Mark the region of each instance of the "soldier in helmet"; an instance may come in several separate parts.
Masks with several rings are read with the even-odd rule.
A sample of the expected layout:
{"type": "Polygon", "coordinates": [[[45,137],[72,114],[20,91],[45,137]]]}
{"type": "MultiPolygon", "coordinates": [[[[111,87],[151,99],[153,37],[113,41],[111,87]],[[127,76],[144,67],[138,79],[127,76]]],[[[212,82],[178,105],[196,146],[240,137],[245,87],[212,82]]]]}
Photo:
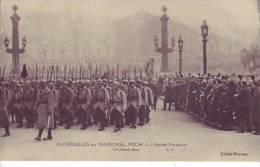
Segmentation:
{"type": "Polygon", "coordinates": [[[39,129],[38,134],[38,135],[35,139],[35,140],[40,141],[44,129],[47,128],[48,130],[47,138],[44,138],[44,140],[52,140],[52,138],[51,129],[54,128],[54,116],[53,118],[54,107],[53,103],[54,97],[53,92],[48,88],[47,83],[44,82],[46,81],[41,81],[40,86],[41,87],[39,91],[38,92],[36,101],[37,115],[38,115],[37,120],[37,128],[39,129]]]}
{"type": "Polygon", "coordinates": [[[5,130],[5,134],[1,137],[5,137],[10,136],[9,125],[9,114],[7,108],[8,102],[8,98],[2,81],[0,81],[0,124],[5,130]]]}
{"type": "Polygon", "coordinates": [[[64,89],[62,89],[60,96],[61,106],[61,110],[64,115],[65,120],[66,124],[65,129],[70,129],[70,128],[73,124],[73,115],[74,97],[75,97],[74,90],[72,88],[72,80],[69,80],[67,84],[66,82],[64,85],[64,89]]]}
{"type": "Polygon", "coordinates": [[[95,104],[94,105],[95,115],[96,115],[99,122],[100,122],[100,126],[99,131],[103,131],[105,129],[106,123],[107,109],[109,101],[109,95],[108,90],[102,85],[102,81],[100,78],[97,82],[97,86],[95,90],[94,99],[95,104]]]}
{"type": "Polygon", "coordinates": [[[27,124],[26,128],[32,128],[34,125],[34,121],[33,117],[34,113],[33,114],[34,110],[34,105],[35,101],[33,100],[35,100],[34,95],[34,91],[30,84],[31,84],[30,81],[26,81],[24,84],[24,89],[23,94],[24,92],[23,99],[23,112],[25,115],[25,119],[26,117],[27,124]]]}
{"type": "Polygon", "coordinates": [[[153,101],[153,97],[154,98],[152,89],[149,87],[149,83],[146,81],[145,80],[143,84],[147,91],[147,103],[146,110],[147,108],[146,113],[146,117],[145,115],[146,122],[145,120],[146,124],[149,123],[150,119],[150,114],[151,108],[149,108],[153,106],[154,99],[153,101]]]}
{"type": "Polygon", "coordinates": [[[136,126],[138,115],[139,110],[141,101],[141,94],[140,89],[135,86],[135,82],[136,81],[132,80],[129,82],[129,86],[127,90],[127,109],[125,113],[126,126],[131,124],[130,128],[136,128],[136,126]]]}
{"type": "Polygon", "coordinates": [[[19,128],[23,127],[23,120],[24,116],[23,109],[23,88],[21,84],[19,83],[17,83],[16,86],[14,96],[14,107],[16,115],[15,116],[17,120],[17,128],[19,128]]]}
{"type": "Polygon", "coordinates": [[[88,125],[85,123],[90,120],[90,112],[89,112],[91,100],[92,100],[91,90],[88,88],[81,82],[78,87],[76,97],[77,111],[80,115],[82,125],[81,129],[83,130],[87,128],[88,125]]]}
{"type": "Polygon", "coordinates": [[[127,102],[126,99],[126,94],[123,90],[124,88],[116,81],[114,81],[113,84],[113,88],[111,96],[111,114],[113,117],[115,121],[116,126],[114,130],[116,132],[121,130],[123,119],[124,112],[126,109],[127,102]]]}

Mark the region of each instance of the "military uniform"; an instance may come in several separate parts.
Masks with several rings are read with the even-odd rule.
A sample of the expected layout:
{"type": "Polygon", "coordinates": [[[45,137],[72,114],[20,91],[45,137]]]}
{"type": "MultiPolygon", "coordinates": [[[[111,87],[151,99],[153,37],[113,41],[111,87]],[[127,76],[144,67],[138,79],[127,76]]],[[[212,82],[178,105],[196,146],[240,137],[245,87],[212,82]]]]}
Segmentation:
{"type": "Polygon", "coordinates": [[[146,115],[145,117],[146,121],[144,122],[148,123],[150,120],[150,116],[151,108],[149,108],[153,106],[153,104],[154,98],[152,90],[148,85],[148,83],[145,83],[147,92],[147,99],[148,101],[146,109],[146,115]]]}
{"type": "Polygon", "coordinates": [[[74,91],[70,86],[66,86],[62,91],[60,95],[61,105],[61,112],[64,116],[64,117],[66,124],[65,129],[69,129],[73,124],[73,119],[74,111],[73,106],[74,108],[74,98],[75,96],[74,91]]]}
{"type": "Polygon", "coordinates": [[[139,124],[137,125],[143,126],[146,122],[147,113],[148,99],[148,94],[147,89],[143,86],[140,87],[141,95],[140,105],[139,118],[139,124]]]}
{"type": "Polygon", "coordinates": [[[24,99],[23,95],[24,95],[23,89],[20,84],[19,86],[18,84],[18,87],[14,94],[14,105],[16,116],[17,121],[16,119],[18,126],[17,124],[17,128],[23,127],[23,120],[24,116],[23,105],[23,99],[24,99]]]}
{"type": "Polygon", "coordinates": [[[138,115],[139,110],[141,101],[141,94],[140,89],[134,86],[134,83],[133,80],[130,84],[130,85],[127,90],[127,109],[125,113],[126,126],[131,124],[131,128],[136,128],[136,126],[138,115]]]}
{"type": "Polygon", "coordinates": [[[0,124],[4,129],[5,127],[5,134],[2,136],[5,137],[10,136],[9,127],[9,114],[7,109],[8,103],[8,99],[5,88],[4,87],[0,85],[0,124]]]}
{"type": "Polygon", "coordinates": [[[76,95],[77,110],[80,114],[82,126],[81,129],[85,129],[90,123],[91,119],[90,116],[90,106],[92,99],[91,90],[89,88],[85,87],[82,85],[79,89],[78,87],[77,97],[76,95]],[[86,122],[86,121],[89,121],[87,125],[86,122]]]}
{"type": "MultiPolygon", "coordinates": [[[[41,141],[41,136],[43,132],[43,131],[46,127],[48,129],[48,133],[47,138],[44,139],[50,140],[52,139],[51,130],[52,129],[54,128],[54,102],[53,104],[54,99],[54,95],[52,91],[47,87],[40,89],[37,96],[36,103],[37,113],[38,117],[37,122],[37,127],[39,130],[38,135],[35,139],[39,141],[40,139],[41,141]]],[[[43,82],[42,84],[44,84],[43,82]]]]}
{"type": "Polygon", "coordinates": [[[34,92],[33,88],[29,85],[31,83],[25,83],[27,84],[24,89],[23,102],[23,112],[25,115],[25,116],[27,123],[27,128],[30,128],[34,126],[34,121],[33,117],[34,113],[33,114],[34,110],[34,102],[35,104],[34,92]]]}
{"type": "Polygon", "coordinates": [[[115,121],[116,126],[114,131],[116,132],[121,130],[123,119],[124,112],[126,109],[127,102],[126,97],[126,93],[121,89],[123,88],[119,89],[120,85],[119,83],[114,83],[115,88],[112,90],[111,105],[111,114],[115,121]]]}
{"type": "Polygon", "coordinates": [[[260,135],[260,86],[258,85],[254,90],[253,99],[252,97],[253,110],[255,114],[254,113],[255,117],[255,123],[256,127],[255,128],[255,133],[253,134],[260,135]]]}
{"type": "MultiPolygon", "coordinates": [[[[101,131],[105,129],[106,123],[107,109],[109,101],[109,95],[108,91],[105,87],[100,85],[101,86],[96,87],[94,98],[94,105],[95,115],[96,115],[99,122],[100,122],[100,126],[99,130],[101,131]]],[[[101,82],[97,83],[100,84],[101,84],[101,82]]]]}

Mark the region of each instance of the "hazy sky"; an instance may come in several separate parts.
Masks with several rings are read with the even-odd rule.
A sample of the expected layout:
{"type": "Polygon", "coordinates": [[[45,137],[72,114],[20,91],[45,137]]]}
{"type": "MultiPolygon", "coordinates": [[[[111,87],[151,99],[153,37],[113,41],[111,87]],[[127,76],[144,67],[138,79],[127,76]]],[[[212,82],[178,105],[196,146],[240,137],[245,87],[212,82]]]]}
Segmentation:
{"type": "Polygon", "coordinates": [[[96,17],[97,21],[111,21],[132,15],[138,12],[145,12],[159,16],[162,14],[161,7],[165,4],[168,8],[167,12],[171,20],[177,20],[195,28],[200,26],[203,19],[207,20],[211,30],[223,35],[233,34],[234,38],[239,38],[240,35],[242,39],[251,40],[255,36],[258,27],[257,0],[2,0],[2,13],[4,20],[9,19],[9,16],[13,13],[11,8],[13,4],[17,4],[19,7],[18,13],[23,17],[30,15],[36,15],[40,13],[47,13],[50,15],[62,14],[64,12],[74,14],[78,14],[82,16],[82,18],[92,17],[96,17]]]}

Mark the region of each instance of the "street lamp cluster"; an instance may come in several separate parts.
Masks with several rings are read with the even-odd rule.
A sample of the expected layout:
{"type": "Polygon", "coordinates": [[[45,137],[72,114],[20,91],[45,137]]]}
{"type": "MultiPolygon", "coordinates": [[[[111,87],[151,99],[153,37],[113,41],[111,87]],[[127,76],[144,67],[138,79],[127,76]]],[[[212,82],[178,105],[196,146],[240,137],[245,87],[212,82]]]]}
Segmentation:
{"type": "Polygon", "coordinates": [[[4,42],[6,48],[6,52],[12,54],[12,74],[15,76],[19,76],[20,69],[19,54],[24,53],[25,51],[25,49],[27,42],[25,35],[22,39],[22,48],[19,47],[19,22],[21,18],[20,17],[16,12],[18,9],[18,8],[15,4],[13,7],[14,14],[11,16],[12,26],[12,48],[9,48],[9,40],[7,36],[5,37],[4,42]]]}
{"type": "MultiPolygon", "coordinates": [[[[162,23],[161,46],[159,46],[159,40],[156,34],[154,37],[154,43],[155,51],[161,53],[161,72],[167,72],[169,71],[168,66],[168,53],[170,53],[174,51],[175,44],[175,40],[172,36],[171,41],[171,48],[168,48],[168,22],[169,18],[166,14],[167,8],[164,6],[162,9],[163,13],[164,12],[161,18],[160,19],[162,23]]],[[[206,43],[207,43],[208,29],[209,28],[204,19],[202,26],[201,24],[202,39],[203,38],[202,43],[203,41],[203,73],[206,74],[207,72],[206,43]]],[[[182,74],[182,56],[183,46],[184,42],[182,36],[179,36],[178,42],[179,52],[179,74],[182,74]]]]}

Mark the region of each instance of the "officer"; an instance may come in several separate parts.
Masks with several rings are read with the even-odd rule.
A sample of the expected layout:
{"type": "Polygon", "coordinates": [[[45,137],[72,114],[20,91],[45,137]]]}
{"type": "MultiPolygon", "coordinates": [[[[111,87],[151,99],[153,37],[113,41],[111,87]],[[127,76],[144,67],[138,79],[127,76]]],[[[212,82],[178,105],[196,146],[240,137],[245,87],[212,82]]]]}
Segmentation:
{"type": "Polygon", "coordinates": [[[8,102],[8,98],[6,92],[6,91],[3,85],[3,81],[0,81],[0,124],[5,130],[5,134],[1,137],[5,137],[10,136],[9,125],[9,114],[7,108],[8,102]]]}
{"type": "Polygon", "coordinates": [[[40,84],[40,89],[37,96],[36,103],[35,107],[36,107],[38,119],[37,120],[37,128],[39,129],[38,134],[38,135],[35,139],[35,140],[40,141],[44,129],[47,128],[48,130],[47,138],[44,138],[44,140],[52,140],[52,137],[51,130],[54,126],[53,110],[54,110],[53,102],[54,98],[53,92],[48,88],[47,83],[44,83],[46,82],[42,80],[40,84]]]}
{"type": "Polygon", "coordinates": [[[116,81],[113,82],[113,87],[111,101],[111,114],[113,117],[115,121],[115,127],[114,131],[117,132],[121,130],[123,119],[124,112],[126,109],[127,102],[126,97],[126,93],[123,91],[124,87],[120,85],[120,83],[116,81]]]}
{"type": "Polygon", "coordinates": [[[127,109],[125,113],[126,126],[131,124],[130,128],[136,128],[137,119],[138,117],[138,113],[140,108],[141,98],[141,94],[140,89],[135,86],[135,82],[136,81],[132,80],[129,82],[129,86],[127,90],[127,109]]]}
{"type": "Polygon", "coordinates": [[[95,90],[94,101],[94,105],[95,115],[96,115],[98,120],[100,123],[100,128],[97,130],[102,131],[105,129],[106,123],[107,109],[110,97],[109,96],[108,90],[102,85],[102,81],[103,80],[99,79],[97,81],[97,86],[95,90]]]}

